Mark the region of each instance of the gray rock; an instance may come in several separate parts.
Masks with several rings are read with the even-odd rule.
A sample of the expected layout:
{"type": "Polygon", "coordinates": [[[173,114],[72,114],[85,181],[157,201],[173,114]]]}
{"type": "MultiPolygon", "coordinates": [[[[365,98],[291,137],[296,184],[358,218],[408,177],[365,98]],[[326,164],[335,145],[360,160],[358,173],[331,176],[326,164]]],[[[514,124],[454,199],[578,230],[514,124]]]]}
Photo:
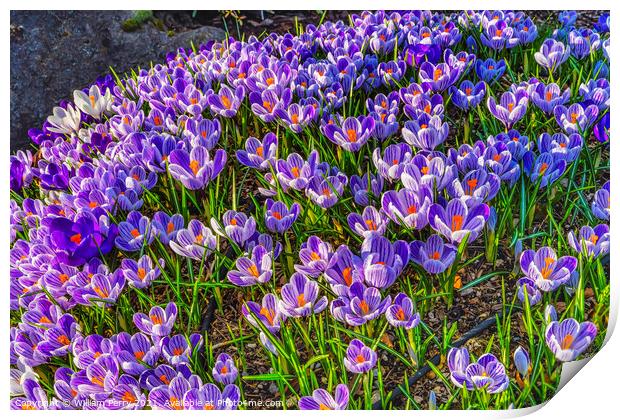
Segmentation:
{"type": "Polygon", "coordinates": [[[71,99],[73,90],[82,88],[93,82],[97,77],[109,73],[110,65],[120,74],[132,68],[149,66],[151,62],[162,62],[166,53],[182,47],[189,48],[192,41],[196,46],[210,39],[223,40],[226,34],[221,29],[207,26],[169,36],[166,32],[159,30],[150,22],[133,32],[126,32],[121,29],[121,23],[132,16],[132,11],[10,11],[11,27],[10,45],[11,75],[10,87],[11,91],[11,133],[10,142],[12,151],[32,145],[27,135],[28,128],[40,127],[57,103],[63,99],[71,99]]]}

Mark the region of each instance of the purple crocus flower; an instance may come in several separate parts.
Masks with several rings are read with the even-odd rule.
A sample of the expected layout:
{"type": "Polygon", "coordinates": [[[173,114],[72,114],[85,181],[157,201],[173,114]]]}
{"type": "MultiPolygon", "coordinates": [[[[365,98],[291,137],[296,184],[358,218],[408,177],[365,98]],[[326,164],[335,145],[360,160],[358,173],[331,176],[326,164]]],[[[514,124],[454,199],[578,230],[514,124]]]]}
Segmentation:
{"type": "Polygon", "coordinates": [[[403,139],[412,146],[425,151],[431,151],[444,142],[449,134],[449,127],[447,123],[443,122],[439,116],[430,116],[426,114],[422,114],[417,120],[405,122],[402,132],[403,139]]]}
{"type": "Polygon", "coordinates": [[[368,140],[374,131],[375,123],[374,119],[369,116],[361,116],[357,117],[349,117],[343,120],[340,126],[334,123],[329,123],[322,126],[323,134],[332,142],[338,145],[347,151],[354,152],[358,152],[368,140]]]}
{"type": "Polygon", "coordinates": [[[477,107],[481,102],[486,94],[486,86],[484,82],[480,82],[475,85],[470,80],[464,80],[459,87],[453,86],[449,87],[449,93],[454,104],[459,108],[465,111],[477,107]]]}
{"type": "Polygon", "coordinates": [[[570,88],[567,88],[562,92],[559,86],[555,83],[551,83],[545,86],[543,83],[538,83],[530,95],[531,101],[546,114],[551,114],[556,106],[563,105],[569,101],[571,96],[570,88]]]}
{"type": "Polygon", "coordinates": [[[314,175],[316,175],[316,170],[318,162],[318,152],[314,151],[309,154],[307,161],[303,159],[298,153],[292,153],[285,159],[279,159],[276,163],[276,175],[279,182],[286,188],[292,188],[296,190],[302,190],[306,188],[314,175]]]}
{"type": "Polygon", "coordinates": [[[169,364],[173,366],[176,366],[182,363],[189,363],[191,356],[202,344],[202,336],[198,333],[190,335],[189,341],[185,336],[181,334],[170,337],[167,336],[163,337],[159,344],[162,352],[162,355],[169,364]]]}
{"type": "MultiPolygon", "coordinates": [[[[348,288],[347,295],[342,295],[337,299],[333,300],[329,310],[335,318],[352,326],[359,326],[380,316],[384,313],[391,302],[391,297],[382,298],[379,290],[373,287],[367,287],[360,281],[353,281],[351,286],[348,288]]],[[[360,277],[360,274],[355,275],[360,277]]],[[[336,289],[342,291],[342,289],[336,289]]]]}
{"type": "Polygon", "coordinates": [[[189,153],[183,149],[177,149],[171,152],[169,159],[169,170],[172,176],[183,184],[187,188],[191,190],[203,189],[210,181],[216,178],[223,169],[227,160],[227,153],[222,149],[216,150],[212,160],[206,147],[198,146],[192,148],[189,153]]]}
{"type": "Polygon", "coordinates": [[[301,105],[293,102],[286,110],[281,108],[275,109],[275,114],[285,126],[295,133],[301,133],[308,124],[314,120],[315,116],[315,107],[311,104],[301,105]]]}
{"type": "Polygon", "coordinates": [[[157,237],[162,244],[168,245],[170,241],[176,239],[177,232],[183,228],[185,223],[183,217],[179,214],[175,214],[171,216],[164,212],[159,211],[154,214],[152,221],[152,225],[157,237]]]}
{"type": "Polygon", "coordinates": [[[232,210],[227,210],[222,217],[222,225],[214,218],[211,219],[211,227],[219,235],[228,237],[236,244],[241,247],[253,236],[256,231],[256,224],[255,219],[251,216],[249,217],[245,214],[241,212],[237,212],[232,210]]]}
{"type": "Polygon", "coordinates": [[[569,46],[566,46],[561,42],[551,38],[547,38],[542,44],[539,51],[534,54],[534,58],[538,64],[547,70],[550,74],[555,72],[560,66],[563,63],[569,58],[571,50],[569,46]]]}
{"type": "Polygon", "coordinates": [[[278,142],[277,137],[272,133],[267,133],[264,137],[262,141],[254,137],[249,137],[246,141],[245,146],[245,150],[238,150],[236,154],[238,161],[243,165],[261,170],[267,170],[274,164],[277,150],[278,142]]]}
{"type": "Polygon", "coordinates": [[[347,349],[344,361],[345,366],[348,371],[355,374],[360,374],[365,373],[373,369],[377,361],[377,353],[358,339],[354,339],[350,343],[347,349]]]}
{"type": "Polygon", "coordinates": [[[295,270],[307,276],[316,278],[323,274],[327,268],[329,260],[334,253],[330,244],[321,240],[318,236],[310,236],[307,241],[303,243],[299,252],[299,257],[302,264],[295,264],[295,270]]]}
{"type": "Polygon", "coordinates": [[[218,94],[212,93],[207,98],[208,105],[209,105],[212,112],[217,115],[220,115],[226,118],[230,118],[235,116],[245,96],[245,91],[243,86],[237,86],[234,91],[229,87],[225,85],[222,85],[218,94]]]}
{"type": "Polygon", "coordinates": [[[293,203],[290,209],[282,202],[278,201],[276,202],[271,199],[266,199],[265,221],[265,225],[270,231],[278,233],[283,233],[290,228],[297,219],[301,210],[301,206],[297,203],[293,203]]]}
{"type": "Polygon", "coordinates": [[[266,283],[271,280],[272,272],[272,255],[261,245],[257,245],[252,249],[250,258],[243,256],[236,260],[236,266],[237,270],[231,270],[227,273],[227,277],[230,282],[237,286],[243,287],[250,286],[260,283],[266,283]]]}
{"type": "Polygon", "coordinates": [[[504,73],[506,69],[506,64],[504,59],[496,61],[490,58],[486,60],[477,59],[475,67],[476,73],[480,79],[486,82],[490,83],[499,80],[504,73]]]}
{"type": "Polygon", "coordinates": [[[335,392],[334,396],[325,390],[320,388],[313,391],[312,396],[304,396],[299,399],[298,406],[300,410],[344,410],[347,408],[349,401],[349,391],[346,384],[340,384],[335,387],[335,392]]]}
{"type": "Polygon", "coordinates": [[[116,338],[116,344],[118,347],[118,352],[117,356],[120,365],[124,372],[133,375],[139,375],[146,371],[148,366],[154,366],[160,358],[160,349],[152,343],[148,336],[142,333],[137,333],[132,336],[124,331],[118,334],[116,338]]]}
{"type": "Polygon", "coordinates": [[[399,293],[395,298],[392,305],[387,308],[386,315],[387,321],[393,326],[397,328],[404,328],[408,330],[416,327],[420,323],[420,318],[419,314],[414,312],[414,308],[412,300],[404,293],[399,293]]]}
{"type": "Polygon", "coordinates": [[[234,384],[237,378],[238,374],[238,370],[235,365],[234,361],[231,356],[226,353],[220,353],[217,358],[212,371],[213,377],[218,383],[225,385],[234,384]]]}
{"type": "Polygon", "coordinates": [[[291,277],[289,282],[282,287],[281,292],[282,300],[279,301],[279,310],[288,317],[296,318],[308,316],[314,313],[321,313],[327,306],[328,302],[327,297],[324,296],[317,300],[319,291],[319,287],[317,282],[310,280],[304,275],[300,273],[294,273],[291,277]]]}
{"type": "Polygon", "coordinates": [[[574,361],[578,356],[586,350],[594,340],[597,334],[597,326],[591,322],[586,322],[580,323],[572,318],[568,318],[560,322],[556,321],[550,322],[546,329],[545,337],[547,345],[554,354],[557,360],[564,362],[574,361]]]}
{"type": "Polygon", "coordinates": [[[218,387],[211,383],[207,383],[198,388],[193,388],[186,392],[183,397],[183,406],[189,410],[236,410],[240,402],[240,391],[238,387],[232,384],[226,385],[221,392],[218,387]]]}
{"type": "Polygon", "coordinates": [[[26,378],[23,385],[24,396],[15,397],[10,400],[10,406],[11,410],[47,410],[50,404],[46,393],[35,379],[31,378],[26,378]]]}
{"type": "Polygon", "coordinates": [[[594,216],[602,220],[610,220],[610,183],[608,180],[603,186],[603,187],[595,192],[594,199],[591,206],[592,212],[594,216]]]}
{"type": "Polygon", "coordinates": [[[400,274],[409,261],[409,246],[405,241],[397,240],[392,244],[387,238],[377,235],[367,236],[361,246],[361,257],[363,261],[363,273],[366,284],[379,289],[385,289],[392,285],[400,274]]]}
{"type": "Polygon", "coordinates": [[[527,351],[520,345],[513,354],[513,358],[515,367],[522,379],[528,376],[531,370],[531,360],[529,355],[527,351]]]}
{"type": "Polygon", "coordinates": [[[425,62],[420,65],[419,74],[420,83],[429,85],[434,92],[443,92],[456,82],[462,73],[459,68],[453,68],[445,63],[440,63],[436,65],[429,62],[425,62]]]}
{"type": "Polygon", "coordinates": [[[390,181],[395,181],[399,179],[406,165],[411,159],[411,147],[405,143],[398,143],[387,146],[385,149],[382,157],[380,148],[375,149],[372,156],[375,166],[382,177],[390,181]]]}
{"type": "Polygon", "coordinates": [[[410,249],[411,260],[420,265],[430,274],[438,274],[443,272],[451,266],[454,261],[457,251],[456,247],[450,244],[445,244],[439,235],[434,234],[430,236],[426,242],[418,240],[411,242],[410,249]]]}
{"type": "Polygon", "coordinates": [[[188,223],[188,228],[179,230],[175,240],[170,242],[169,244],[173,251],[179,255],[200,261],[209,256],[216,247],[217,240],[212,231],[198,220],[194,219],[188,223]]]}
{"type": "Polygon", "coordinates": [[[579,95],[583,97],[583,101],[587,103],[592,103],[598,106],[600,113],[609,108],[610,102],[610,84],[608,79],[604,78],[592,79],[586,83],[582,83],[579,88],[579,95]]]}
{"type": "Polygon", "coordinates": [[[547,133],[542,133],[538,140],[538,150],[542,153],[549,153],[553,156],[554,160],[558,160],[562,159],[572,163],[579,155],[583,146],[583,140],[580,134],[574,133],[569,136],[562,133],[558,133],[551,135],[547,133]]]}
{"type": "Polygon", "coordinates": [[[121,268],[124,276],[131,286],[140,289],[146,288],[155,280],[160,276],[161,272],[159,267],[164,267],[165,263],[163,259],[159,259],[157,265],[154,264],[150,256],[145,254],[137,262],[131,259],[124,259],[121,263],[121,268]]]}
{"type": "Polygon", "coordinates": [[[348,215],[347,219],[350,229],[361,236],[366,237],[373,235],[383,235],[385,232],[389,221],[383,212],[371,206],[366,206],[361,215],[356,213],[352,213],[348,215]]]}
{"type": "Polygon", "coordinates": [[[350,187],[355,203],[362,206],[368,206],[370,197],[379,198],[383,189],[384,181],[382,177],[378,175],[374,175],[369,172],[361,176],[353,175],[350,179],[350,187]]]}
{"type": "Polygon", "coordinates": [[[488,97],[487,104],[488,108],[492,115],[505,125],[507,129],[511,129],[513,125],[524,117],[527,109],[528,101],[527,93],[519,92],[516,95],[512,92],[509,91],[502,94],[499,104],[494,97],[488,97]]]}
{"type": "Polygon", "coordinates": [[[530,179],[533,183],[538,183],[539,188],[543,188],[554,183],[564,172],[567,166],[567,161],[564,159],[555,159],[551,153],[542,153],[536,157],[533,152],[526,152],[523,157],[523,165],[525,174],[529,175],[530,179]]]}
{"type": "Polygon", "coordinates": [[[398,191],[389,191],[383,194],[382,201],[382,211],[393,221],[399,225],[404,224],[405,226],[419,230],[425,227],[428,222],[428,210],[432,203],[432,193],[428,187],[423,186],[417,191],[406,189],[402,189],[398,191]]]}
{"type": "Polygon", "coordinates": [[[508,25],[506,21],[502,19],[492,19],[483,29],[480,40],[481,40],[482,44],[494,50],[501,50],[508,46],[509,40],[513,38],[514,29],[508,25]]]}
{"type": "Polygon", "coordinates": [[[490,213],[489,207],[485,204],[478,204],[470,207],[461,199],[456,198],[449,201],[445,207],[438,204],[432,204],[428,212],[428,220],[431,227],[436,231],[448,239],[451,243],[460,243],[469,234],[468,243],[472,243],[478,236],[482,230],[490,213]]]}
{"type": "Polygon", "coordinates": [[[594,136],[599,142],[604,143],[608,143],[610,138],[610,112],[606,112],[601,118],[594,126],[593,131],[594,136]]]}
{"type": "Polygon", "coordinates": [[[274,294],[268,293],[263,298],[261,304],[250,301],[246,302],[242,307],[242,313],[249,323],[258,328],[258,322],[260,322],[273,334],[277,333],[280,330],[281,322],[286,319],[286,315],[280,310],[279,299],[274,294]]]}
{"type": "Polygon", "coordinates": [[[98,306],[109,306],[117,301],[126,283],[122,270],[118,269],[112,274],[104,274],[98,273],[93,275],[83,287],[77,287],[70,292],[76,302],[82,305],[90,306],[94,304],[98,306]]]}
{"type": "Polygon", "coordinates": [[[470,391],[477,389],[483,390],[490,394],[500,393],[504,391],[508,388],[510,381],[505,371],[503,364],[493,355],[489,353],[480,356],[475,363],[470,363],[470,358],[469,353],[465,347],[449,349],[447,361],[451,374],[450,376],[453,383],[460,388],[465,388],[470,391]]]}
{"type": "Polygon", "coordinates": [[[54,326],[45,330],[44,336],[42,341],[38,343],[38,350],[43,354],[50,357],[53,356],[62,356],[66,355],[73,340],[79,333],[80,328],[74,317],[69,314],[63,314],[54,326]]]}
{"type": "Polygon", "coordinates": [[[588,28],[584,28],[582,29],[573,29],[568,34],[568,42],[570,49],[572,55],[579,60],[585,58],[601,47],[601,42],[600,35],[594,31],[588,28]]]}
{"type": "Polygon", "coordinates": [[[326,209],[332,207],[337,203],[339,198],[343,195],[346,182],[346,177],[343,183],[340,176],[329,176],[326,178],[319,176],[314,176],[310,181],[306,189],[307,196],[316,204],[322,208],[326,209]]]}
{"type": "Polygon", "coordinates": [[[91,212],[83,212],[73,221],[67,218],[61,217],[50,218],[43,220],[42,224],[46,225],[49,229],[49,237],[51,245],[56,247],[56,255],[59,261],[63,263],[76,266],[81,265],[92,258],[109,253],[112,249],[118,229],[115,225],[108,224],[108,220],[106,216],[102,216],[98,219],[91,212]]]}
{"type": "Polygon", "coordinates": [[[274,121],[276,118],[278,111],[286,109],[290,105],[292,92],[288,87],[280,94],[275,90],[271,89],[260,92],[250,92],[249,99],[252,111],[257,116],[263,121],[267,123],[274,121]]]}
{"type": "Polygon", "coordinates": [[[460,198],[470,207],[483,202],[487,202],[493,199],[497,194],[501,185],[501,180],[496,174],[487,172],[485,169],[477,169],[469,172],[465,175],[462,181],[455,179],[452,183],[447,186],[446,190],[452,198],[460,198]]]}
{"type": "Polygon", "coordinates": [[[518,298],[521,302],[525,302],[525,298],[527,297],[529,305],[533,306],[539,303],[542,299],[542,294],[536,285],[534,281],[527,277],[521,277],[517,282],[517,294],[518,298]]]}
{"type": "Polygon", "coordinates": [[[577,265],[577,258],[570,256],[565,256],[558,258],[554,250],[549,247],[543,247],[535,251],[531,250],[527,250],[523,252],[520,258],[520,264],[522,272],[535,283],[538,288],[546,292],[552,291],[570,280],[571,273],[574,271],[577,265]]]}
{"type": "Polygon", "coordinates": [[[577,237],[571,230],[568,235],[568,244],[578,253],[582,253],[595,258],[609,254],[610,242],[610,235],[609,226],[606,224],[600,224],[593,228],[589,226],[583,226],[580,230],[577,237]]]}
{"type": "Polygon", "coordinates": [[[140,250],[145,246],[149,246],[155,237],[155,233],[152,228],[151,223],[148,217],[143,215],[137,211],[131,211],[128,215],[126,221],[119,223],[118,227],[119,231],[119,235],[115,238],[115,243],[118,248],[124,251],[131,252],[140,250]]]}
{"type": "Polygon", "coordinates": [[[160,337],[168,336],[172,331],[178,312],[177,305],[173,302],[169,302],[166,306],[165,310],[158,306],[152,307],[148,316],[142,313],[135,313],[132,320],[138,329],[148,335],[153,337],[155,341],[158,341],[160,337]]]}
{"type": "Polygon", "coordinates": [[[598,117],[599,111],[598,107],[594,104],[586,106],[585,109],[580,103],[571,104],[567,109],[564,105],[559,105],[554,108],[554,115],[559,126],[569,134],[576,133],[582,133],[592,126],[598,117]]]}

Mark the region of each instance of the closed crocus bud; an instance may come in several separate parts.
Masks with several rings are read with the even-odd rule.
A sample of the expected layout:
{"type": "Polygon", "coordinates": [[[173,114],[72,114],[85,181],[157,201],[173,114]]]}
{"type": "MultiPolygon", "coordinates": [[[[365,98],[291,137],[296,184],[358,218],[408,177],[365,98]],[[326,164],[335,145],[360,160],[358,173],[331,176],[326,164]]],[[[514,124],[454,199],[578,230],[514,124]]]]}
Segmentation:
{"type": "Polygon", "coordinates": [[[513,356],[516,369],[523,378],[527,376],[529,372],[530,362],[530,358],[528,353],[523,347],[519,346],[515,351],[513,356]]]}
{"type": "Polygon", "coordinates": [[[436,396],[435,392],[431,390],[429,394],[429,410],[433,410],[437,409],[436,400],[436,396]]]}
{"type": "Polygon", "coordinates": [[[494,207],[490,205],[489,212],[489,217],[487,220],[487,225],[486,225],[489,231],[494,232],[497,222],[497,213],[494,207]]]}
{"type": "Polygon", "coordinates": [[[552,322],[557,321],[557,313],[555,308],[551,305],[547,305],[544,312],[544,317],[546,324],[548,324],[552,322]]]}

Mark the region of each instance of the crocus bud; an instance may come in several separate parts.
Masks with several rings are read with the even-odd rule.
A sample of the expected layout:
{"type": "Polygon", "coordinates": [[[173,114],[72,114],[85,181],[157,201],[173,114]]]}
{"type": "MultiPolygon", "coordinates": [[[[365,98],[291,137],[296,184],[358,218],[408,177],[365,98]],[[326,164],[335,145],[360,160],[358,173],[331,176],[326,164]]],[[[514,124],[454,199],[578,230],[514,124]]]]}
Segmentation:
{"type": "Polygon", "coordinates": [[[552,322],[557,321],[557,313],[555,308],[551,305],[547,305],[544,312],[544,318],[546,323],[548,324],[552,322]]]}
{"type": "Polygon", "coordinates": [[[436,396],[435,392],[431,390],[429,394],[429,410],[434,410],[437,408],[436,401],[436,396]]]}
{"type": "Polygon", "coordinates": [[[526,377],[528,373],[530,365],[530,358],[528,353],[523,347],[519,346],[515,351],[513,356],[514,360],[515,366],[521,377],[526,377]]]}

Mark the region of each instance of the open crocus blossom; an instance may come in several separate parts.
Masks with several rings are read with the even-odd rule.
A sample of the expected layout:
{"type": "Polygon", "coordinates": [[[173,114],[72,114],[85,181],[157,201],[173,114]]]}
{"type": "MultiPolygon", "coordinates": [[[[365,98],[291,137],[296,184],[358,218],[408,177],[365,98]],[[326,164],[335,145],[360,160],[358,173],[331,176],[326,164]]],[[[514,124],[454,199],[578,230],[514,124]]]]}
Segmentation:
{"type": "Polygon", "coordinates": [[[549,247],[542,247],[536,251],[532,250],[527,250],[523,252],[520,258],[520,264],[522,272],[535,283],[538,288],[546,292],[553,291],[570,280],[571,273],[574,271],[577,265],[577,258],[570,256],[565,256],[558,258],[554,250],[549,247]]]}
{"type": "Polygon", "coordinates": [[[274,165],[278,143],[277,138],[274,133],[267,133],[262,141],[254,137],[250,137],[246,140],[245,149],[239,150],[236,153],[237,160],[243,165],[262,170],[267,170],[270,166],[274,165]]]}
{"type": "Polygon", "coordinates": [[[231,356],[226,353],[220,353],[216,361],[212,371],[214,379],[218,382],[225,385],[233,384],[236,380],[238,375],[238,371],[231,356]]]}
{"type": "Polygon", "coordinates": [[[232,210],[228,210],[223,215],[221,224],[214,218],[211,219],[211,226],[218,235],[226,236],[239,246],[242,247],[248,239],[249,239],[256,233],[256,223],[254,217],[249,217],[245,214],[241,212],[237,212],[232,210]]]}
{"type": "Polygon", "coordinates": [[[565,45],[561,42],[551,38],[545,40],[541,46],[539,51],[534,54],[534,58],[539,65],[547,70],[550,74],[555,72],[560,66],[563,63],[570,57],[570,47],[565,45]]]}
{"type": "Polygon", "coordinates": [[[494,97],[490,96],[487,101],[488,108],[492,115],[505,125],[507,129],[511,129],[513,125],[524,117],[527,109],[528,102],[528,98],[526,94],[522,92],[517,93],[516,95],[512,92],[506,92],[502,94],[499,104],[494,97]]]}
{"type": "Polygon", "coordinates": [[[460,388],[465,388],[470,391],[479,389],[491,394],[501,393],[507,389],[510,383],[503,364],[493,355],[489,353],[480,356],[475,363],[470,363],[470,358],[469,353],[465,347],[449,349],[447,361],[450,372],[450,377],[453,383],[460,388]]]}
{"type": "Polygon", "coordinates": [[[419,324],[420,320],[419,314],[414,312],[413,301],[404,293],[399,293],[395,298],[392,305],[389,306],[386,311],[386,319],[392,326],[404,328],[408,330],[414,328],[419,324]]]}
{"type": "Polygon", "coordinates": [[[350,343],[347,349],[344,363],[347,370],[352,373],[359,374],[368,372],[376,365],[377,359],[377,353],[358,339],[354,339],[350,343]]]}
{"type": "Polygon", "coordinates": [[[448,89],[453,102],[457,107],[465,111],[477,107],[481,102],[486,94],[486,86],[484,82],[480,82],[475,85],[470,80],[465,80],[460,84],[459,88],[452,86],[448,89]]]}
{"type": "Polygon", "coordinates": [[[418,240],[411,242],[410,247],[410,257],[412,261],[422,266],[429,274],[438,274],[443,272],[452,265],[456,256],[457,248],[450,244],[445,244],[439,235],[434,234],[430,236],[426,242],[418,240]]]}
{"type": "Polygon", "coordinates": [[[477,204],[469,208],[462,199],[456,198],[449,201],[445,207],[439,204],[432,204],[428,212],[428,218],[430,226],[436,231],[453,243],[459,243],[468,236],[468,243],[473,242],[478,236],[485,225],[490,213],[489,207],[485,204],[477,204]]]}
{"type": "Polygon", "coordinates": [[[428,221],[427,215],[432,202],[432,194],[430,190],[427,186],[422,186],[417,192],[409,189],[402,189],[398,191],[389,191],[384,194],[381,201],[383,212],[393,221],[399,225],[404,225],[411,228],[419,230],[423,228],[427,225],[428,221]]]}
{"type": "Polygon", "coordinates": [[[329,140],[343,148],[345,151],[355,152],[359,151],[368,140],[373,133],[375,124],[374,119],[370,117],[361,116],[357,118],[351,117],[344,119],[340,125],[333,123],[328,124],[323,126],[323,133],[329,140]]]}
{"type": "Polygon", "coordinates": [[[294,318],[308,316],[314,313],[320,313],[327,307],[328,301],[326,296],[318,298],[319,287],[317,282],[310,280],[304,275],[300,273],[294,273],[289,282],[282,287],[281,292],[282,300],[279,301],[279,308],[286,316],[294,318]]]}
{"type": "Polygon", "coordinates": [[[302,207],[297,203],[293,203],[290,209],[282,202],[276,202],[268,198],[265,203],[266,207],[265,216],[265,224],[270,231],[280,233],[284,232],[290,228],[298,217],[302,207]]]}
{"type": "Polygon", "coordinates": [[[227,155],[223,149],[219,149],[215,152],[212,160],[209,152],[205,147],[197,146],[191,149],[189,153],[182,149],[174,150],[169,157],[169,171],[174,178],[178,180],[187,188],[191,190],[196,190],[205,187],[209,182],[217,177],[223,169],[226,163],[227,155]]]}
{"type": "Polygon", "coordinates": [[[212,231],[198,220],[194,220],[189,221],[188,228],[179,230],[175,241],[170,241],[170,246],[175,253],[199,261],[209,256],[216,247],[217,240],[212,231]]]}
{"type": "Polygon", "coordinates": [[[427,114],[423,114],[416,120],[410,121],[406,121],[402,131],[403,139],[412,146],[418,149],[426,151],[432,151],[446,140],[449,132],[449,127],[447,123],[442,121],[441,117],[437,116],[430,116],[427,114]]]}
{"type": "Polygon", "coordinates": [[[545,336],[547,345],[554,354],[557,360],[564,362],[573,361],[589,347],[594,340],[597,334],[597,327],[593,323],[588,321],[581,323],[572,318],[568,318],[560,322],[556,321],[550,322],[546,329],[545,336]]]}
{"type": "Polygon", "coordinates": [[[152,307],[148,316],[142,313],[135,313],[133,319],[134,323],[139,330],[154,338],[159,338],[170,335],[178,313],[177,306],[172,301],[166,306],[165,310],[158,306],[152,307]]]}
{"type": "Polygon", "coordinates": [[[261,245],[257,245],[252,250],[250,258],[243,256],[236,260],[236,270],[230,270],[227,274],[228,280],[233,284],[240,287],[252,286],[256,284],[262,284],[270,281],[272,274],[272,255],[261,245]]]}
{"type": "Polygon", "coordinates": [[[349,391],[347,385],[343,384],[340,384],[335,387],[335,393],[333,397],[328,391],[321,389],[317,389],[313,391],[312,396],[304,396],[299,399],[298,406],[300,410],[344,410],[347,408],[349,401],[349,391]]]}
{"type": "Polygon", "coordinates": [[[530,96],[531,101],[546,114],[551,114],[556,106],[563,105],[569,101],[571,96],[570,88],[567,88],[562,92],[559,86],[555,83],[551,83],[545,86],[543,83],[538,83],[530,96]]]}
{"type": "Polygon", "coordinates": [[[582,133],[592,126],[598,117],[599,111],[598,107],[592,104],[585,107],[578,103],[570,105],[567,109],[564,105],[559,105],[554,108],[554,114],[558,125],[565,130],[568,134],[577,133],[582,133]]]}
{"type": "Polygon", "coordinates": [[[388,222],[387,218],[383,212],[371,206],[366,206],[361,215],[356,213],[352,213],[347,216],[348,224],[352,231],[364,237],[366,237],[377,234],[382,235],[385,233],[388,222]]]}
{"type": "Polygon", "coordinates": [[[299,252],[299,257],[302,264],[297,264],[294,266],[297,271],[307,276],[315,278],[324,273],[328,265],[330,259],[333,254],[332,246],[328,243],[323,241],[317,236],[310,236],[306,242],[302,246],[299,252]]]}
{"type": "Polygon", "coordinates": [[[610,242],[610,235],[609,226],[605,224],[600,224],[593,228],[589,226],[583,226],[580,230],[577,237],[571,230],[568,235],[568,243],[575,251],[595,258],[609,254],[610,242]]]}

